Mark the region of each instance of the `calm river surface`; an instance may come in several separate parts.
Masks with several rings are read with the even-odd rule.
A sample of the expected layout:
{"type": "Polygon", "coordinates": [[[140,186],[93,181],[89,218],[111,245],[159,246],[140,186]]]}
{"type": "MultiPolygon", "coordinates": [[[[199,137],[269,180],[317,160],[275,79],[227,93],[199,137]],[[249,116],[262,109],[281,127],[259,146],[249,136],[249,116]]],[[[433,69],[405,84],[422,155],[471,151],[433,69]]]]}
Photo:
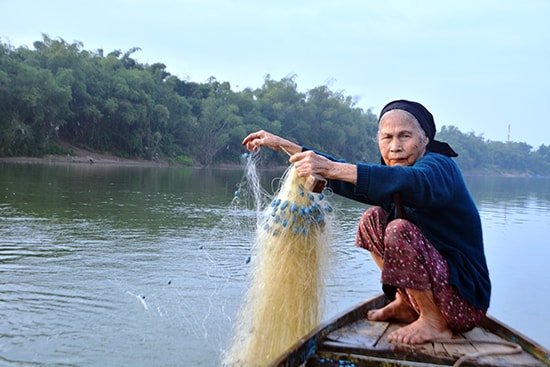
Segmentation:
{"type": "MultiPolygon", "coordinates": [[[[0,164],[0,366],[220,366],[220,354],[229,346],[233,321],[247,285],[248,258],[253,240],[256,214],[244,195],[239,203],[234,202],[235,191],[242,180],[244,169],[225,170],[218,169],[110,167],[91,165],[0,164]]],[[[550,347],[549,283],[550,179],[539,178],[466,177],[482,216],[487,255],[494,288],[490,313],[545,346],[550,347]]],[[[327,318],[379,291],[379,273],[366,252],[353,247],[356,223],[365,206],[333,196],[336,218],[333,232],[338,239],[333,245],[336,259],[328,285],[327,318]]],[[[281,172],[261,171],[262,184],[269,192],[274,177],[279,177],[281,172]]]]}

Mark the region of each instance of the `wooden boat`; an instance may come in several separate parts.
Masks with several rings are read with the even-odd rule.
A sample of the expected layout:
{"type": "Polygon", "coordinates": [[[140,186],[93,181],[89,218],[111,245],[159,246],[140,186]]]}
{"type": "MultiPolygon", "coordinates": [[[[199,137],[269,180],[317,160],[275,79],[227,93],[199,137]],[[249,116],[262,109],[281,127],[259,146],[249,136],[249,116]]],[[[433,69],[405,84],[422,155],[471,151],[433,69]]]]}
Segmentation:
{"type": "Polygon", "coordinates": [[[404,324],[393,322],[374,322],[366,319],[367,310],[383,307],[387,301],[385,296],[382,294],[365,301],[314,330],[273,362],[270,366],[287,367],[304,366],[308,367],[321,366],[385,366],[503,366],[550,366],[550,352],[534,342],[488,315],[479,327],[448,340],[415,345],[407,345],[388,343],[387,335],[404,324]]]}

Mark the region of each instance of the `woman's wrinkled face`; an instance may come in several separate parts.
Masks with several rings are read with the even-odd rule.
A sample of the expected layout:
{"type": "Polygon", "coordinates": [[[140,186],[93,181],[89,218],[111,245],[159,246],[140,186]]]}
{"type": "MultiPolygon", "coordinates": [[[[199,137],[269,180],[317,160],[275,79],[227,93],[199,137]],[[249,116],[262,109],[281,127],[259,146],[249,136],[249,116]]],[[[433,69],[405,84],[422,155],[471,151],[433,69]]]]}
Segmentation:
{"type": "Polygon", "coordinates": [[[403,110],[392,110],[387,112],[383,115],[379,125],[378,139],[380,152],[386,165],[391,166],[411,166],[425,154],[429,140],[413,115],[403,110]]]}

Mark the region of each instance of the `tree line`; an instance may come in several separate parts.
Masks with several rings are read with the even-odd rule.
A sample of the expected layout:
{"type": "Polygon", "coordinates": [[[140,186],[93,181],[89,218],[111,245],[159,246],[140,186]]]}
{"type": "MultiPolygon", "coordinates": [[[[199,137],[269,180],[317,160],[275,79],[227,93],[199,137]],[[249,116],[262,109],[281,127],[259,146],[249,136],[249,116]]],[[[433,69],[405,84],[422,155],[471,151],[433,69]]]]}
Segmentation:
{"type": "MultiPolygon", "coordinates": [[[[16,48],[8,43],[0,42],[0,156],[42,156],[50,154],[72,154],[64,143],[98,152],[110,152],[125,158],[137,157],[152,160],[163,160],[179,164],[207,166],[224,163],[239,163],[243,150],[240,144],[246,134],[261,128],[292,140],[349,161],[378,162],[377,133],[377,116],[370,110],[359,109],[351,98],[324,85],[299,93],[294,75],[274,81],[268,74],[260,88],[234,91],[228,82],[219,82],[213,76],[203,83],[191,82],[170,74],[163,63],[141,64],[131,57],[140,48],[133,48],[125,52],[118,50],[105,54],[103,50],[87,51],[81,42],[70,43],[43,35],[42,40],[34,42],[32,50],[24,46],[16,48]]],[[[459,153],[457,161],[464,170],[511,170],[546,175],[550,174],[550,146],[541,145],[536,151],[526,143],[488,141],[472,132],[463,133],[453,126],[443,126],[436,137],[448,141],[459,153]]],[[[287,157],[275,152],[263,152],[263,164],[286,164],[287,157]]]]}

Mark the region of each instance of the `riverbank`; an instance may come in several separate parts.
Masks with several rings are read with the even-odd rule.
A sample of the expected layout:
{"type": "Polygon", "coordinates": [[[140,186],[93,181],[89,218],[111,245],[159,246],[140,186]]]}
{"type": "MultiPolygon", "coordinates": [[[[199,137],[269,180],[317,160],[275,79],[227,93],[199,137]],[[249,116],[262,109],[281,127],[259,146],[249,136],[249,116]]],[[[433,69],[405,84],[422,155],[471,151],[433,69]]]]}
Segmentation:
{"type": "Polygon", "coordinates": [[[158,161],[151,161],[136,159],[124,159],[113,156],[108,156],[100,154],[92,154],[94,155],[80,156],[66,156],[50,155],[46,157],[0,157],[0,163],[35,164],[79,164],[102,165],[131,166],[151,167],[154,166],[169,166],[168,162],[158,161]]]}
{"type": "MultiPolygon", "coordinates": [[[[162,159],[156,160],[147,160],[139,158],[121,158],[109,153],[96,153],[71,146],[72,155],[50,155],[42,157],[0,157],[0,162],[24,164],[80,164],[99,165],[122,166],[151,167],[184,167],[184,165],[167,161],[162,159]]],[[[510,177],[541,177],[528,172],[510,171],[506,171],[499,169],[483,168],[485,169],[467,170],[463,170],[464,176],[487,176],[510,177]]],[[[241,165],[235,164],[225,163],[213,165],[217,168],[237,168],[241,165]]],[[[192,166],[198,168],[203,166],[192,166]]]]}
{"type": "Polygon", "coordinates": [[[159,160],[154,161],[136,158],[121,158],[109,153],[98,153],[89,151],[71,146],[70,149],[73,154],[61,155],[49,155],[42,157],[0,157],[0,162],[28,164],[36,163],[45,164],[80,164],[103,165],[128,166],[155,167],[171,165],[167,161],[159,160]]]}

